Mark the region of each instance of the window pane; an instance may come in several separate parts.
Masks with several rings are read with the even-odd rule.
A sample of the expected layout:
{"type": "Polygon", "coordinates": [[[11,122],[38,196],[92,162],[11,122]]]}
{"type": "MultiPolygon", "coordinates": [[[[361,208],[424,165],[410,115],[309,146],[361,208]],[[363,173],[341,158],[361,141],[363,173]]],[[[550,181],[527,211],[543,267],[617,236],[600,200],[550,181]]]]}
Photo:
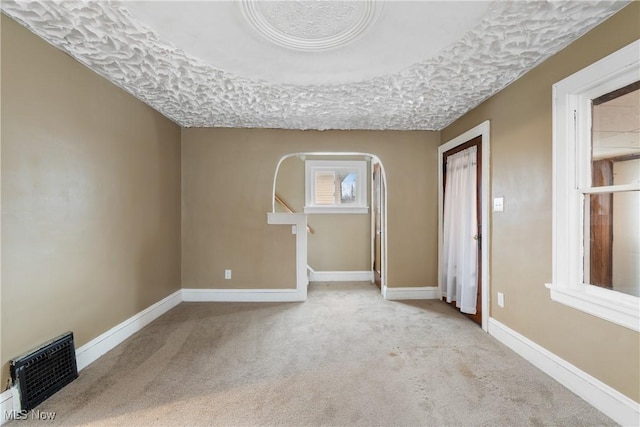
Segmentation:
{"type": "Polygon", "coordinates": [[[367,189],[368,185],[367,176],[367,161],[363,160],[305,160],[305,213],[356,214],[366,214],[368,210],[367,189]]]}
{"type": "Polygon", "coordinates": [[[356,203],[356,190],[357,176],[356,172],[339,173],[341,195],[340,193],[340,203],[344,204],[347,203],[356,203]]]}
{"type": "Polygon", "coordinates": [[[585,282],[594,285],[633,295],[640,296],[640,233],[640,192],[635,191],[585,195],[585,224],[587,229],[585,234],[588,238],[588,244],[585,248],[585,282]]]}
{"type": "Polygon", "coordinates": [[[331,205],[335,204],[335,171],[316,171],[315,176],[315,204],[322,205],[331,205]]]}
{"type": "Polygon", "coordinates": [[[637,165],[640,158],[640,81],[592,100],[592,183],[593,187],[602,186],[628,184],[640,182],[640,169],[637,165]],[[634,161],[634,173],[625,173],[619,176],[614,170],[614,165],[621,162],[634,161]]]}
{"type": "Polygon", "coordinates": [[[357,203],[357,172],[353,171],[315,171],[315,204],[320,205],[330,205],[353,204],[357,203]]]}

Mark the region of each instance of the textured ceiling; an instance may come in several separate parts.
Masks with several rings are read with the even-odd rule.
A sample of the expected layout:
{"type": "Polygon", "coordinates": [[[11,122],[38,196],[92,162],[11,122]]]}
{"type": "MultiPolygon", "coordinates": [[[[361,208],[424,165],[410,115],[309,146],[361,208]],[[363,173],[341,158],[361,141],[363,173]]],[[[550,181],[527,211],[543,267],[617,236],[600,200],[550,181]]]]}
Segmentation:
{"type": "Polygon", "coordinates": [[[159,2],[1,1],[2,12],[184,127],[238,127],[303,129],[367,129],[440,130],[623,7],[626,1],[553,1],[437,2],[366,1],[356,2],[309,1],[264,2],[245,0],[237,2],[159,2]],[[404,8],[421,8],[419,13],[404,8]]]}
{"type": "Polygon", "coordinates": [[[241,2],[127,2],[126,6],[133,18],[146,24],[163,40],[169,40],[177,48],[188,52],[203,62],[237,76],[279,84],[300,85],[329,85],[358,82],[397,73],[436,54],[455,42],[476,25],[488,11],[490,1],[460,2],[395,2],[388,4],[373,0],[345,1],[267,1],[245,0],[241,2]]]}

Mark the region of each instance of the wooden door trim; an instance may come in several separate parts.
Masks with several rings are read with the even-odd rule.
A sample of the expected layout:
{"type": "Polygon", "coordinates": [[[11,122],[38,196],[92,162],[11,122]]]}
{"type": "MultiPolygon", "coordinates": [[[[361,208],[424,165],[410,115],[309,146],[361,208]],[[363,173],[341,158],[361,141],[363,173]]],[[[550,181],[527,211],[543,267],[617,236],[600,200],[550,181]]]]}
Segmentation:
{"type": "Polygon", "coordinates": [[[481,243],[482,256],[481,263],[481,271],[483,287],[482,292],[482,329],[488,332],[488,322],[490,315],[490,298],[491,286],[489,270],[490,256],[490,239],[491,233],[490,224],[490,123],[488,120],[441,145],[438,149],[438,243],[438,283],[440,287],[441,268],[443,208],[442,173],[442,163],[444,153],[461,145],[479,136],[482,136],[482,196],[481,200],[483,237],[481,243]]]}
{"type": "MultiPolygon", "coordinates": [[[[477,227],[477,234],[480,240],[478,243],[478,258],[481,262],[478,262],[477,279],[478,282],[476,310],[478,311],[474,314],[464,314],[478,325],[482,326],[482,314],[483,310],[482,303],[482,291],[484,287],[482,272],[482,227],[482,184],[482,136],[480,135],[443,153],[442,160],[442,188],[443,196],[446,195],[446,166],[448,157],[464,151],[474,147],[478,147],[476,155],[476,169],[477,179],[476,190],[476,201],[477,199],[476,213],[478,222],[477,227]]],[[[455,308],[455,302],[452,302],[455,308]]]]}

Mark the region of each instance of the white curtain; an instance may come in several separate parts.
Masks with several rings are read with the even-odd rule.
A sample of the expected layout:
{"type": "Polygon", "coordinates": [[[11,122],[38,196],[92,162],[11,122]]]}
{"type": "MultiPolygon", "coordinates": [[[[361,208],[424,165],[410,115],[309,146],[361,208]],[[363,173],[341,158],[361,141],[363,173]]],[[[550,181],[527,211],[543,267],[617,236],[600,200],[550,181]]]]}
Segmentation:
{"type": "Polygon", "coordinates": [[[441,279],[443,295],[448,303],[456,300],[456,305],[462,313],[476,314],[477,287],[478,277],[477,204],[476,173],[477,147],[473,146],[458,153],[448,156],[446,164],[446,175],[444,205],[442,275],[441,279]]]}

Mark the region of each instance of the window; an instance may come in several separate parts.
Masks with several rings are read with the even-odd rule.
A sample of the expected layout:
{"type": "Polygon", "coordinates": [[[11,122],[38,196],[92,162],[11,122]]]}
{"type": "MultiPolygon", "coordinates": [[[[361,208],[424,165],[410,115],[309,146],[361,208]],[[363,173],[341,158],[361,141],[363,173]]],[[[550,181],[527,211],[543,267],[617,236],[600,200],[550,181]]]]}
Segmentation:
{"type": "Polygon", "coordinates": [[[368,164],[364,161],[344,161],[306,160],[305,165],[306,192],[304,213],[367,213],[367,184],[366,173],[368,164]]]}
{"type": "Polygon", "coordinates": [[[553,213],[553,283],[547,285],[554,300],[637,331],[640,330],[640,232],[639,228],[640,200],[640,40],[630,45],[555,84],[553,88],[554,96],[553,127],[554,176],[553,213]]]}
{"type": "Polygon", "coordinates": [[[591,176],[582,189],[584,195],[584,271],[585,283],[640,297],[640,191],[636,191],[640,179],[640,80],[624,87],[608,93],[592,100],[591,129],[591,176]]]}

